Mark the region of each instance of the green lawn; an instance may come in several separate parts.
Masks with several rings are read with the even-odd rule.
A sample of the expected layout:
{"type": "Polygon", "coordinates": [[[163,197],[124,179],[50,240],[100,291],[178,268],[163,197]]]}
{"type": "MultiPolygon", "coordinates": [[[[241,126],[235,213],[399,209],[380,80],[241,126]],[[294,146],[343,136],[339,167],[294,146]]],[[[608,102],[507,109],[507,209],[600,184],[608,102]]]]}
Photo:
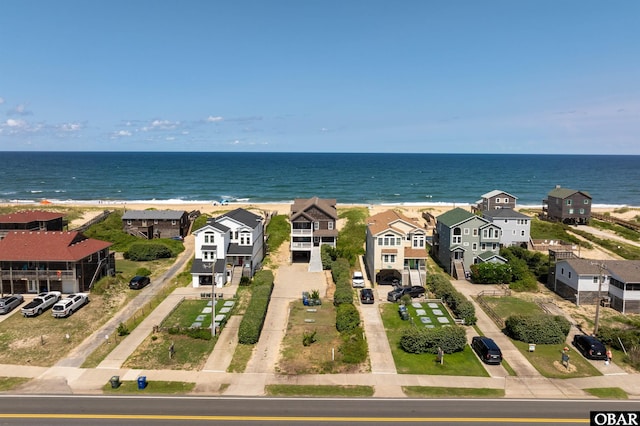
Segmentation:
{"type": "MultiPolygon", "coordinates": [[[[421,302],[415,301],[412,303],[420,303],[421,307],[419,308],[415,307],[411,304],[407,305],[407,309],[414,324],[418,326],[422,326],[423,325],[420,319],[421,316],[418,316],[416,310],[419,309],[423,309],[426,314],[421,317],[427,317],[431,319],[431,323],[436,327],[440,327],[442,326],[437,319],[439,316],[434,315],[431,308],[426,305],[430,302],[421,302]]],[[[444,305],[440,302],[432,302],[437,304],[439,309],[441,310],[445,317],[449,320],[449,324],[453,324],[455,323],[453,319],[444,305]]]]}
{"type": "Polygon", "coordinates": [[[618,387],[611,387],[607,388],[588,388],[583,390],[590,394],[599,398],[608,399],[628,399],[628,394],[622,389],[618,387]]]}
{"type": "Polygon", "coordinates": [[[120,387],[113,388],[110,382],[109,382],[102,387],[103,392],[117,394],[183,394],[191,392],[195,387],[195,383],[187,382],[155,381],[147,381],[147,386],[143,389],[138,389],[138,385],[137,381],[121,381],[120,387]]]}
{"type": "Polygon", "coordinates": [[[527,301],[517,297],[511,296],[507,296],[503,297],[482,297],[498,316],[500,316],[504,321],[508,317],[514,314],[522,314],[526,315],[530,314],[543,313],[542,309],[534,302],[527,301]]]}
{"type": "Polygon", "coordinates": [[[402,388],[404,393],[409,397],[418,398],[456,398],[460,397],[467,398],[493,398],[504,397],[505,393],[504,389],[483,388],[465,388],[443,387],[411,386],[403,386],[402,388]]]}
{"type": "Polygon", "coordinates": [[[445,354],[443,364],[437,363],[435,354],[413,354],[403,351],[399,345],[402,330],[412,326],[408,321],[404,321],[399,317],[397,304],[384,304],[381,306],[382,312],[382,318],[396,366],[397,372],[401,374],[455,375],[460,376],[479,376],[486,377],[490,376],[467,344],[463,351],[452,354],[445,354]]]}

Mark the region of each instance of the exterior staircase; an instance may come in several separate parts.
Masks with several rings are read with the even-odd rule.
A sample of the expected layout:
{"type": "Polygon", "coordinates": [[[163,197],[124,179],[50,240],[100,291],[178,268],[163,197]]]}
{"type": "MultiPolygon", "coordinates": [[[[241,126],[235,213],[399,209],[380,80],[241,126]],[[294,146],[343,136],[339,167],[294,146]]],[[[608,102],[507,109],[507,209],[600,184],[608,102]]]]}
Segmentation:
{"type": "Polygon", "coordinates": [[[455,278],[461,280],[466,279],[466,277],[464,265],[462,261],[454,261],[454,266],[455,278]]]}

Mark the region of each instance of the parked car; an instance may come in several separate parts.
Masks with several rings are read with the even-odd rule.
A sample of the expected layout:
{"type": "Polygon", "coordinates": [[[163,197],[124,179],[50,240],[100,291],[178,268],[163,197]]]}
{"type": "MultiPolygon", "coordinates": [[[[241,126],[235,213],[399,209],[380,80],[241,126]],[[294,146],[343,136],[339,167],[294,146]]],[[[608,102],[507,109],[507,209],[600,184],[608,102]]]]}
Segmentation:
{"type": "Polygon", "coordinates": [[[129,287],[131,289],[133,289],[138,290],[143,288],[149,284],[150,284],[150,278],[146,276],[135,276],[130,280],[129,287]]]}
{"type": "Polygon", "coordinates": [[[425,294],[426,292],[425,288],[421,286],[412,286],[410,287],[396,287],[388,293],[387,298],[388,301],[395,302],[399,300],[403,295],[407,294],[413,298],[419,297],[425,294]]]}
{"type": "Polygon", "coordinates": [[[496,343],[490,338],[483,336],[473,336],[471,346],[478,355],[481,360],[487,364],[500,364],[502,360],[502,354],[500,349],[496,343]]]}
{"type": "Polygon", "coordinates": [[[352,281],[352,286],[355,288],[360,288],[364,287],[364,278],[362,272],[358,271],[353,272],[352,281]]]}
{"type": "Polygon", "coordinates": [[[388,285],[399,286],[401,281],[397,278],[396,278],[391,275],[385,275],[383,276],[378,276],[377,279],[377,284],[382,285],[388,285]]]}
{"type": "Polygon", "coordinates": [[[375,299],[374,296],[373,290],[369,288],[365,288],[360,290],[360,299],[362,304],[373,304],[375,299]]]}
{"type": "Polygon", "coordinates": [[[89,298],[87,294],[83,293],[77,293],[75,294],[71,294],[55,303],[52,308],[52,316],[56,318],[61,318],[68,317],[83,306],[89,302],[89,298]]]}
{"type": "Polygon", "coordinates": [[[24,300],[23,296],[18,294],[19,295],[11,295],[4,297],[0,298],[0,314],[6,314],[10,312],[21,304],[22,304],[24,300]]]}
{"type": "Polygon", "coordinates": [[[607,360],[606,348],[604,344],[596,338],[592,336],[586,335],[581,335],[579,334],[574,336],[573,344],[586,358],[594,360],[607,360]]]}
{"type": "Polygon", "coordinates": [[[50,291],[52,292],[42,293],[38,294],[31,302],[22,307],[21,312],[26,317],[35,316],[39,315],[47,309],[55,304],[59,300],[61,296],[61,292],[57,291],[50,291]]]}

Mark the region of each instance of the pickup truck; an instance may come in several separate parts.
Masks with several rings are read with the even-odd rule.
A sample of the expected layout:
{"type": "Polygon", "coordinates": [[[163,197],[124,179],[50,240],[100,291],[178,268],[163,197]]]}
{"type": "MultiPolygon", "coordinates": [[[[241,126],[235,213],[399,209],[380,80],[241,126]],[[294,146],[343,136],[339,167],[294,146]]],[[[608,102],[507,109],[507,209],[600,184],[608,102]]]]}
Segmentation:
{"type": "Polygon", "coordinates": [[[61,292],[57,291],[50,291],[52,292],[42,293],[38,294],[33,300],[26,305],[22,307],[21,312],[26,317],[37,316],[57,302],[61,296],[61,292]]]}
{"type": "Polygon", "coordinates": [[[55,318],[61,318],[68,317],[83,306],[89,302],[88,294],[83,293],[78,293],[74,294],[71,294],[55,303],[52,308],[52,316],[55,318]]]}

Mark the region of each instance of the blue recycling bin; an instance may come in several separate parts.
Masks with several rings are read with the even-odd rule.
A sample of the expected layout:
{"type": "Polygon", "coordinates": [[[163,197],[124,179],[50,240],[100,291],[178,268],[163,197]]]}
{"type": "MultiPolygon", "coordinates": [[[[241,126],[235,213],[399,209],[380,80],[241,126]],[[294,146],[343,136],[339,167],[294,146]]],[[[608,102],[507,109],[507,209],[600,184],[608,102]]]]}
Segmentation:
{"type": "Polygon", "coordinates": [[[138,390],[142,390],[146,388],[147,384],[146,376],[139,376],[137,380],[137,382],[138,390]]]}

